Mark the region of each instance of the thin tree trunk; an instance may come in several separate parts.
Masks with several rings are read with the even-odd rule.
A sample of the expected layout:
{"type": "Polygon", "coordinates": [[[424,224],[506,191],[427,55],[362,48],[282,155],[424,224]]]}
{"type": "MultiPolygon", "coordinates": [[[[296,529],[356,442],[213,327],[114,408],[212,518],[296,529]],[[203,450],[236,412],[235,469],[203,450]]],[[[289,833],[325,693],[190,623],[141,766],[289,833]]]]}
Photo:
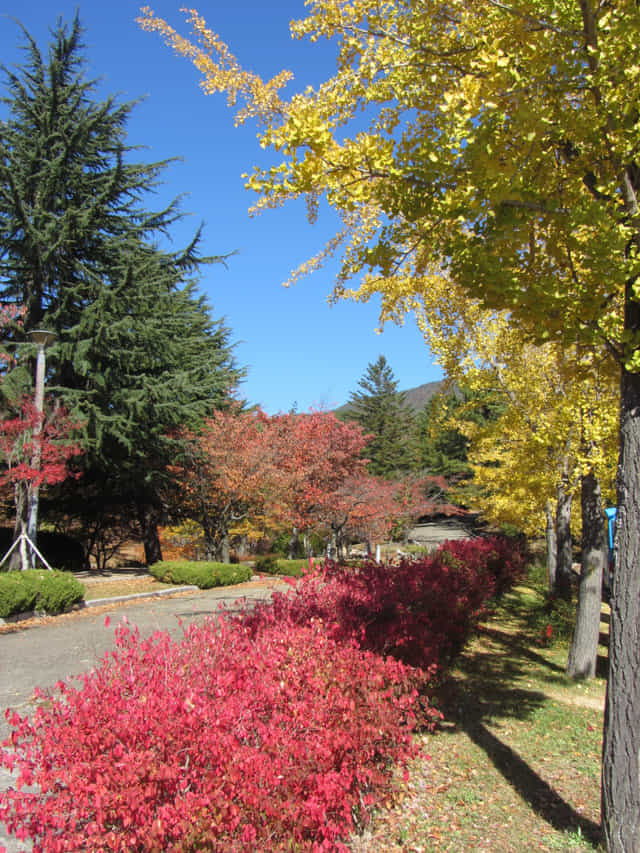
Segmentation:
{"type": "Polygon", "coordinates": [[[204,548],[204,560],[214,560],[217,555],[217,548],[215,530],[210,518],[206,513],[201,522],[202,530],[203,528],[204,548]]]}
{"type": "MultiPolygon", "coordinates": [[[[637,674],[640,656],[640,374],[622,370],[621,389],[620,450],[617,487],[618,493],[615,550],[615,565],[610,607],[609,671],[605,711],[602,781],[602,817],[608,850],[612,853],[629,853],[640,850],[640,679],[637,674]]],[[[640,304],[628,299],[625,328],[640,330],[640,304]]]]}
{"type": "Polygon", "coordinates": [[[556,527],[557,549],[555,594],[568,599],[571,595],[572,577],[572,567],[573,559],[571,529],[571,517],[572,495],[567,491],[566,484],[558,486],[558,498],[556,512],[556,527]]]}
{"type": "Polygon", "coordinates": [[[219,545],[219,558],[221,562],[226,563],[230,563],[230,538],[228,532],[224,532],[226,533],[221,537],[219,545]]]}
{"type": "Polygon", "coordinates": [[[238,557],[245,557],[248,553],[248,540],[247,536],[243,535],[239,536],[237,545],[236,550],[238,557]]]}
{"type": "Polygon", "coordinates": [[[549,592],[554,593],[556,585],[557,563],[557,544],[553,502],[549,499],[546,504],[546,544],[547,564],[549,584],[549,592]]]}
{"type": "MultiPolygon", "coordinates": [[[[14,500],[16,511],[16,517],[14,527],[13,542],[15,543],[22,534],[27,534],[28,524],[28,484],[24,481],[20,481],[15,484],[14,489],[14,500]]],[[[26,553],[26,547],[24,539],[19,546],[13,551],[9,559],[9,571],[15,571],[24,570],[29,568],[28,556],[26,553]]]]}
{"type": "Polygon", "coordinates": [[[327,551],[326,555],[328,560],[335,560],[337,557],[337,539],[336,530],[332,527],[328,544],[327,545],[327,551]]]}
{"type": "Polygon", "coordinates": [[[293,559],[297,557],[298,548],[299,542],[299,533],[297,527],[293,527],[291,536],[289,541],[288,552],[288,558],[293,559]]]}
{"type": "Polygon", "coordinates": [[[594,474],[591,472],[582,478],[581,504],[582,520],[582,541],[581,572],[579,584],[575,626],[568,657],[567,672],[573,678],[594,678],[596,671],[599,639],[602,581],[602,575],[607,552],[604,514],[602,509],[600,485],[594,474]]]}

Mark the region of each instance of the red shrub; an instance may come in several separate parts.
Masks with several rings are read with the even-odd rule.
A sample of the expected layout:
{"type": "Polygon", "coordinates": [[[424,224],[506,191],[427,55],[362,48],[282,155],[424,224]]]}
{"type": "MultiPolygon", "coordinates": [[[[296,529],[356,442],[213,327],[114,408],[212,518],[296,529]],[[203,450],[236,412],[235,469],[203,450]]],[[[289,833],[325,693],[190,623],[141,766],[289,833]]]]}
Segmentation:
{"type": "Polygon", "coordinates": [[[481,539],[450,541],[444,543],[439,550],[448,552],[455,558],[458,564],[463,565],[478,573],[489,573],[493,579],[494,595],[500,595],[513,585],[516,580],[522,575],[526,565],[526,546],[521,540],[499,536],[493,536],[481,539]]]}
{"type": "Polygon", "coordinates": [[[507,540],[495,537],[491,539],[448,542],[435,553],[418,560],[408,560],[387,564],[367,563],[359,568],[328,564],[317,574],[309,574],[287,594],[276,594],[271,602],[242,617],[244,624],[254,632],[259,632],[265,624],[283,623],[306,624],[313,619],[321,620],[330,636],[337,640],[356,640],[361,647],[382,655],[390,655],[405,663],[431,672],[446,667],[465,644],[486,603],[496,592],[496,583],[501,591],[516,577],[524,560],[507,540]]]}
{"type": "Polygon", "coordinates": [[[161,632],[145,640],[123,625],[116,631],[116,648],[77,686],[61,683],[30,719],[8,714],[13,731],[0,756],[0,764],[17,772],[17,789],[0,794],[0,818],[18,838],[33,838],[34,851],[112,853],[189,853],[195,851],[347,850],[340,840],[367,818],[367,808],[389,789],[393,765],[402,764],[415,753],[410,734],[417,723],[430,727],[438,715],[420,699],[437,667],[445,666],[463,645],[486,599],[516,576],[521,559],[499,540],[452,543],[424,560],[384,566],[372,563],[355,570],[331,565],[302,579],[289,593],[236,618],[214,620],[187,630],[180,644],[161,632]]]}
{"type": "Polygon", "coordinates": [[[241,624],[211,621],[202,627],[191,627],[179,645],[163,633],[141,641],[136,631],[118,628],[116,650],[93,672],[83,677],[82,687],[58,684],[59,692],[37,710],[32,721],[12,715],[11,750],[4,750],[2,764],[19,769],[18,786],[36,784],[39,792],[9,791],[0,800],[0,817],[18,837],[33,837],[36,851],[221,851],[297,849],[344,850],[338,840],[354,828],[354,816],[366,820],[366,808],[389,787],[393,765],[412,756],[411,734],[420,706],[417,697],[427,678],[423,673],[328,638],[319,626],[267,626],[254,637],[241,624]]]}

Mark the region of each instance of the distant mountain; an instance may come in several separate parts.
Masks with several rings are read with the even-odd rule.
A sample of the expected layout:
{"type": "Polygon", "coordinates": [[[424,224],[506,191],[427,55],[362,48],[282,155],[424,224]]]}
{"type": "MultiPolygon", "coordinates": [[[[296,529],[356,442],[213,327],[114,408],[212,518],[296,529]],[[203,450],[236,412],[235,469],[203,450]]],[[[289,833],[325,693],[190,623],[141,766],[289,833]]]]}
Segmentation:
{"type": "MultiPolygon", "coordinates": [[[[432,381],[402,392],[405,396],[405,406],[410,409],[416,412],[421,411],[429,400],[443,388],[443,381],[432,381]]],[[[334,410],[335,414],[339,417],[348,413],[351,408],[351,404],[347,403],[334,410]]]]}

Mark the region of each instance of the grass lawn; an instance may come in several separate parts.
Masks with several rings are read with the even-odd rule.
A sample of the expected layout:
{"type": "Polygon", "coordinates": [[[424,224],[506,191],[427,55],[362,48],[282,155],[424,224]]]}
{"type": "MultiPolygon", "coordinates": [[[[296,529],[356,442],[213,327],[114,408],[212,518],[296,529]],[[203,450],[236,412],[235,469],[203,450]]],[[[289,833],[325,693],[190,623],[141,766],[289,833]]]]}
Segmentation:
{"type": "MultiPolygon", "coordinates": [[[[547,616],[542,589],[521,586],[510,593],[482,626],[436,699],[446,717],[438,733],[422,738],[423,757],[413,763],[408,781],[401,783],[397,801],[377,814],[364,835],[352,840],[353,853],[377,853],[381,851],[498,851],[505,853],[532,851],[599,851],[600,768],[605,680],[600,677],[588,683],[573,683],[564,673],[568,648],[565,638],[546,648],[544,638],[547,616]]],[[[601,646],[601,670],[606,669],[606,648],[601,646]]]]}

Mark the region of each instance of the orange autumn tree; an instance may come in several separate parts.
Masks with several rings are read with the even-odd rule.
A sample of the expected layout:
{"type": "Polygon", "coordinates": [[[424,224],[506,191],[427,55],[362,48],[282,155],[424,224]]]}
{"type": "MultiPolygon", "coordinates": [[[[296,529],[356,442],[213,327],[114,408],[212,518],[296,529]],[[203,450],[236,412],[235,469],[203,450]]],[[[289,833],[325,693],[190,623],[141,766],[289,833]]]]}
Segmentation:
{"type": "Polygon", "coordinates": [[[292,529],[291,553],[295,552],[300,531],[330,527],[327,509],[336,503],[339,493],[348,479],[366,475],[366,460],[362,455],[369,438],[357,424],[341,422],[332,412],[312,411],[305,414],[280,414],[272,419],[272,445],[284,483],[279,510],[280,519],[292,529]]]}
{"type": "Polygon", "coordinates": [[[187,449],[180,462],[174,469],[180,483],[181,514],[198,522],[203,529],[206,558],[228,562],[230,549],[230,528],[251,515],[263,514],[268,503],[274,500],[278,484],[281,480],[273,454],[268,445],[270,419],[261,410],[245,411],[236,406],[226,410],[216,411],[204,424],[200,432],[185,432],[182,437],[187,440],[187,449]]]}
{"type": "Polygon", "coordinates": [[[230,550],[230,530],[242,522],[260,519],[266,527],[289,526],[295,539],[299,532],[326,525],[326,507],[334,500],[348,477],[365,474],[366,461],[361,455],[368,438],[357,425],[341,423],[332,413],[283,414],[270,417],[259,409],[246,411],[237,406],[227,410],[215,412],[198,433],[185,433],[188,449],[174,469],[181,484],[182,515],[197,521],[203,529],[207,558],[228,561],[230,550]]]}

